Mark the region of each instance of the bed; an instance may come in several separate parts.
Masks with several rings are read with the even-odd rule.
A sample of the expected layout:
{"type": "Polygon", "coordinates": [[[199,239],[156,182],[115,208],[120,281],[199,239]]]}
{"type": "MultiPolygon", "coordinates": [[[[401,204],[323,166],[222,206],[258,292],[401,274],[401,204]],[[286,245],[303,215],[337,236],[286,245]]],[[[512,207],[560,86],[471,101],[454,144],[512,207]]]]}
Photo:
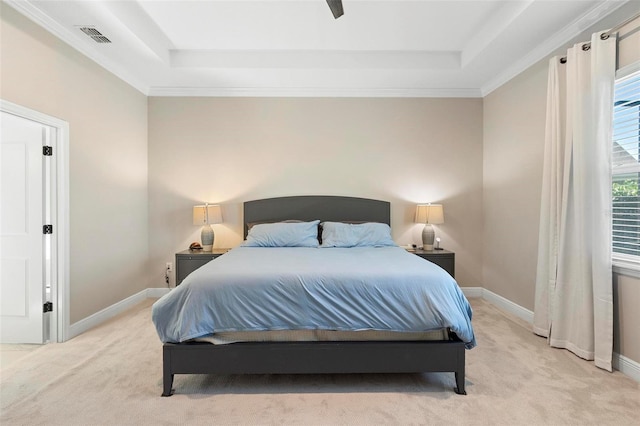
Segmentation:
{"type": "MultiPolygon", "coordinates": [[[[257,200],[243,203],[246,242],[255,241],[261,229],[283,228],[290,229],[310,228],[321,221],[326,226],[315,234],[326,237],[323,244],[339,241],[330,248],[300,247],[242,247],[234,249],[191,274],[180,286],[153,304],[153,320],[163,345],[163,396],[172,396],[174,374],[295,374],[453,372],[455,376],[455,393],[465,394],[465,349],[476,345],[471,323],[471,309],[454,280],[438,267],[393,245],[343,248],[339,245],[340,234],[331,234],[331,229],[355,229],[372,223],[390,225],[390,204],[383,201],[351,197],[303,196],[257,200]],[[400,295],[395,279],[403,280],[407,294],[426,292],[431,288],[440,289],[423,304],[400,295]],[[265,341],[241,338],[239,342],[235,333],[249,331],[270,332],[279,336],[265,341]],[[286,337],[289,329],[314,334],[312,340],[286,337]],[[346,339],[332,335],[318,338],[318,330],[348,334],[350,330],[358,332],[346,339]],[[380,340],[377,334],[360,337],[381,330],[394,336],[380,340]],[[232,335],[229,341],[210,343],[226,332],[232,335]],[[287,278],[296,280],[293,287],[283,287],[287,278]],[[426,280],[426,273],[430,273],[429,285],[411,283],[426,280]],[[264,317],[269,317],[269,327],[264,326],[264,317]],[[381,294],[369,294],[371,287],[381,294]],[[433,333],[444,332],[434,340],[433,333]]],[[[376,233],[378,228],[361,228],[367,230],[366,238],[376,233]]]]}

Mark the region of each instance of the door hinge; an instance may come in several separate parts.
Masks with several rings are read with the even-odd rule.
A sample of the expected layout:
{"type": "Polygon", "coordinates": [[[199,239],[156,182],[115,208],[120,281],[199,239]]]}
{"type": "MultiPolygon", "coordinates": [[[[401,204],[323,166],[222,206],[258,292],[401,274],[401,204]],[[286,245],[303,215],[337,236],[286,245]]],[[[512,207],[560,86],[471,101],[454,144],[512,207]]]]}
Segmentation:
{"type": "Polygon", "coordinates": [[[53,303],[51,302],[45,302],[43,305],[43,312],[45,313],[49,312],[53,312],[53,303]]]}
{"type": "Polygon", "coordinates": [[[53,225],[44,225],[43,228],[43,234],[53,234],[53,225]]]}
{"type": "Polygon", "coordinates": [[[53,154],[53,150],[52,146],[43,146],[43,155],[46,156],[52,156],[53,154]]]}

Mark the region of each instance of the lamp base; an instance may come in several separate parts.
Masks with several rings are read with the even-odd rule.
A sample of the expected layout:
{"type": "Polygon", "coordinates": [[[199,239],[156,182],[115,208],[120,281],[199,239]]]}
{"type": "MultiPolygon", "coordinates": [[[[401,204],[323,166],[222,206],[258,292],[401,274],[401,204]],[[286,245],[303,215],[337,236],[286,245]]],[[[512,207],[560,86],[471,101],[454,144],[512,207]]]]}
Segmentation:
{"type": "Polygon", "coordinates": [[[201,239],[203,251],[207,252],[211,252],[212,250],[215,236],[213,230],[211,226],[207,224],[202,227],[201,235],[201,239]]]}
{"type": "Polygon", "coordinates": [[[423,250],[429,251],[433,251],[435,236],[435,232],[431,224],[426,224],[423,230],[422,234],[423,250]]]}

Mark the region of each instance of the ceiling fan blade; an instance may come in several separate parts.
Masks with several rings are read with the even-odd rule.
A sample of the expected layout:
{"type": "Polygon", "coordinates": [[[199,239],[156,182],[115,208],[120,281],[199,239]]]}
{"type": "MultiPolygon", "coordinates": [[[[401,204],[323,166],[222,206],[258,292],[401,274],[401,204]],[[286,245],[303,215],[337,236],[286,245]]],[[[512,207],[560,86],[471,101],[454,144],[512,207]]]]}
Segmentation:
{"type": "Polygon", "coordinates": [[[343,15],[344,13],[342,2],[342,0],[326,0],[328,4],[335,19],[336,19],[343,15]]]}

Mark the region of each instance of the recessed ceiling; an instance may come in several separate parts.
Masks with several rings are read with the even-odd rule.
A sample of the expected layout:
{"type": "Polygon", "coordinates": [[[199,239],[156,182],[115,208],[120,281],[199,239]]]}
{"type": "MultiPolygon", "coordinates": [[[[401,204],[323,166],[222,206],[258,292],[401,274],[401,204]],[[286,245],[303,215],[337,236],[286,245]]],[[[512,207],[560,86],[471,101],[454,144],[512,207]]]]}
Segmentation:
{"type": "Polygon", "coordinates": [[[472,97],[485,95],[626,3],[622,0],[501,0],[383,1],[343,0],[344,15],[335,20],[325,0],[141,1],[5,1],[147,95],[228,96],[435,96],[472,97]],[[96,37],[86,34],[91,27],[110,42],[97,43],[96,37]]]}

